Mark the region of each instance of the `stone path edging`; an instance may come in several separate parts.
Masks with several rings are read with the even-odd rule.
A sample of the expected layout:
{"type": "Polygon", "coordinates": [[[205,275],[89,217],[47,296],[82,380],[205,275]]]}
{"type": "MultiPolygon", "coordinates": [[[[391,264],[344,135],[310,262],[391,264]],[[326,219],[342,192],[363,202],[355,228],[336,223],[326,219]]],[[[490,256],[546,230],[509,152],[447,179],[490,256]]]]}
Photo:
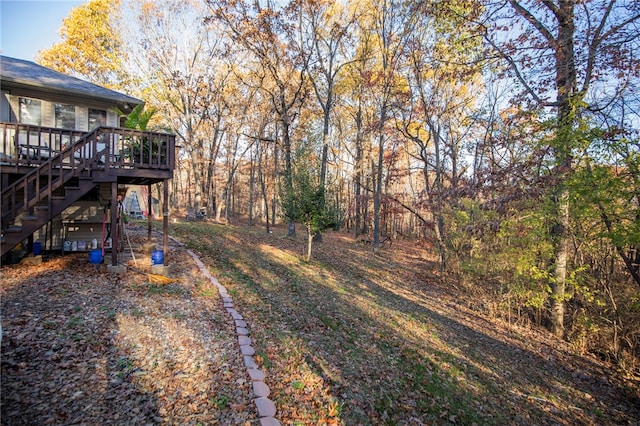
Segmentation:
{"type": "MultiPolygon", "coordinates": [[[[217,288],[223,303],[223,306],[234,321],[239,346],[247,372],[252,383],[252,387],[254,395],[254,403],[257,409],[261,426],[280,426],[281,424],[275,417],[277,411],[274,402],[267,397],[270,395],[270,389],[264,382],[266,376],[264,372],[258,368],[254,358],[255,350],[251,344],[247,324],[234,307],[233,301],[226,288],[209,272],[204,264],[194,252],[185,248],[187,252],[193,259],[205,277],[217,288]]],[[[184,245],[173,237],[169,236],[176,243],[184,247],[184,245]]]]}

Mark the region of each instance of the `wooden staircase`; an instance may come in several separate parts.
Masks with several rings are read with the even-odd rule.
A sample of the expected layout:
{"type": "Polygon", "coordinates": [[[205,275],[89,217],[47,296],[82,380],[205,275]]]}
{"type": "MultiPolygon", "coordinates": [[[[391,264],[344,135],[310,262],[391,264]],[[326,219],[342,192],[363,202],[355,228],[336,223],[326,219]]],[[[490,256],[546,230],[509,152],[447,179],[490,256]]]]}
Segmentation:
{"type": "Polygon", "coordinates": [[[97,130],[87,134],[67,148],[58,153],[2,190],[0,225],[2,233],[0,241],[0,255],[4,255],[90,191],[97,185],[93,175],[94,169],[100,165],[104,170],[104,163],[100,164],[100,159],[109,158],[109,145],[102,144],[102,150],[98,151],[99,134],[97,130]]]}
{"type": "Polygon", "coordinates": [[[0,122],[0,173],[3,187],[0,203],[0,255],[4,255],[45,225],[98,185],[105,183],[129,185],[149,185],[167,181],[172,178],[176,160],[175,135],[163,132],[153,132],[102,126],[88,133],[77,131],[13,123],[0,122]],[[61,150],[62,141],[71,142],[70,146],[61,150]]]}

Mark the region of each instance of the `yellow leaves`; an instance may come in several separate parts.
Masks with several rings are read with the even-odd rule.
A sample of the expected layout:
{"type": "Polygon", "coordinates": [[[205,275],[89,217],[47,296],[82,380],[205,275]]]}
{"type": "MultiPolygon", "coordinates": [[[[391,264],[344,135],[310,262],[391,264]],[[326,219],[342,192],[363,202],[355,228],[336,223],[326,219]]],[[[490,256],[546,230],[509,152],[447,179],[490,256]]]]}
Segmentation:
{"type": "Polygon", "coordinates": [[[417,122],[411,122],[407,127],[407,133],[419,139],[424,141],[429,140],[429,132],[421,123],[417,122]]]}
{"type": "Polygon", "coordinates": [[[436,75],[436,71],[434,68],[428,67],[423,67],[421,71],[421,77],[426,80],[429,81],[434,79],[436,75]]]}
{"type": "Polygon", "coordinates": [[[151,1],[145,1],[140,7],[141,14],[144,16],[155,16],[157,12],[158,8],[156,3],[151,1]]]}
{"type": "Polygon", "coordinates": [[[63,25],[60,31],[61,41],[50,48],[39,52],[38,63],[64,73],[79,76],[92,82],[110,87],[116,87],[124,78],[123,71],[123,63],[126,58],[126,53],[122,48],[123,43],[120,35],[120,31],[116,24],[120,13],[121,0],[92,0],[87,3],[72,10],[68,17],[63,20],[63,25]]]}
{"type": "Polygon", "coordinates": [[[344,6],[342,2],[334,1],[329,4],[326,10],[325,16],[329,22],[335,22],[336,18],[338,18],[342,16],[344,12],[344,6]]]}

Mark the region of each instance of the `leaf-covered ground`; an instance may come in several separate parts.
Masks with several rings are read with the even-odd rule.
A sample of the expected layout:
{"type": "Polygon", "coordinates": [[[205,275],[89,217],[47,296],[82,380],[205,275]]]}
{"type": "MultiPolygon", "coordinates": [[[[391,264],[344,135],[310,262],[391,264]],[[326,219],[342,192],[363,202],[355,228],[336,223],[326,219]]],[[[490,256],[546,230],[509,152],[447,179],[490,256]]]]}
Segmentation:
{"type": "MultiPolygon", "coordinates": [[[[544,334],[504,324],[466,308],[469,304],[455,290],[455,283],[442,283],[428,253],[407,244],[396,243],[374,255],[370,246],[360,245],[344,233],[328,233],[314,248],[314,260],[303,261],[304,237],[287,238],[282,228],[266,235],[265,230],[191,222],[171,225],[171,233],[195,251],[231,294],[250,331],[259,366],[265,373],[280,423],[289,425],[554,424],[568,425],[637,424],[640,417],[639,381],[621,377],[595,358],[574,355],[568,346],[544,334]]],[[[89,265],[84,254],[54,259],[39,266],[14,265],[2,267],[2,424],[258,424],[250,387],[238,349],[234,328],[213,288],[208,285],[182,247],[173,246],[166,259],[178,283],[163,286],[149,285],[144,274],[131,273],[121,277],[105,273],[104,266],[89,265]]]]}
{"type": "MultiPolygon", "coordinates": [[[[251,401],[252,390],[237,344],[234,324],[222,307],[217,291],[207,282],[184,249],[173,246],[167,257],[175,283],[160,286],[149,283],[147,275],[135,272],[121,276],[107,273],[104,265],[89,265],[87,253],[54,258],[39,265],[12,265],[1,268],[2,324],[2,351],[1,416],[3,425],[232,425],[258,425],[257,413],[251,401]]],[[[139,252],[140,268],[149,269],[150,257],[139,252]]],[[[133,245],[141,246],[143,238],[133,235],[133,245]]]]}
{"type": "Polygon", "coordinates": [[[623,379],[595,358],[578,356],[566,345],[541,332],[510,326],[466,308],[470,304],[455,291],[455,283],[445,284],[437,277],[431,254],[408,244],[396,243],[374,255],[370,246],[359,244],[345,233],[328,233],[314,248],[314,260],[304,262],[305,236],[287,238],[283,228],[266,235],[265,230],[195,224],[175,225],[171,232],[197,251],[231,293],[253,332],[254,345],[278,410],[277,416],[284,424],[303,425],[328,424],[361,425],[481,424],[566,425],[637,424],[640,417],[639,380],[623,379]]]}

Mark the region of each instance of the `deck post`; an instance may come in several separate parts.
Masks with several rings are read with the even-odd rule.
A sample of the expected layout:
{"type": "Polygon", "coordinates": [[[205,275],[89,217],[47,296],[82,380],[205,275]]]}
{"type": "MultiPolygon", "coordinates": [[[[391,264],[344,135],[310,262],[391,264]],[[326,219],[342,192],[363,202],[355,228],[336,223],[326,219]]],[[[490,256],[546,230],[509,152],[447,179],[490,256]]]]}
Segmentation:
{"type": "Polygon", "coordinates": [[[152,217],[153,219],[152,212],[152,184],[148,184],[147,187],[147,233],[148,231],[147,239],[150,243],[151,242],[152,234],[152,217]]]}
{"type": "Polygon", "coordinates": [[[167,259],[169,240],[168,236],[169,232],[169,200],[168,202],[169,194],[169,180],[164,178],[163,185],[164,192],[163,197],[163,243],[164,259],[167,259]]]}
{"type": "Polygon", "coordinates": [[[112,266],[117,267],[118,263],[118,258],[119,238],[118,231],[117,227],[119,218],[118,219],[119,208],[117,188],[118,189],[117,181],[113,181],[111,184],[111,233],[110,233],[112,242],[111,245],[111,251],[112,255],[111,258],[111,262],[112,266]]]}

